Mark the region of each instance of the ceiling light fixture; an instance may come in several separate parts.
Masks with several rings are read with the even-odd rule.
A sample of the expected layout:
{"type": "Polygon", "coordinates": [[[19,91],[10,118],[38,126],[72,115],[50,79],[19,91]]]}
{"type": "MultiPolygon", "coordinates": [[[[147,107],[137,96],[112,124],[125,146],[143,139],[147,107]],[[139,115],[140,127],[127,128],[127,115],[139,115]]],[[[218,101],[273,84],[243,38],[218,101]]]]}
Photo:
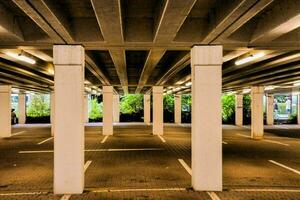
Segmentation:
{"type": "Polygon", "coordinates": [[[22,53],[18,54],[10,52],[6,52],[5,54],[9,56],[19,60],[25,62],[32,64],[36,64],[36,61],[31,58],[30,58],[26,56],[22,55],[22,53]]]}
{"type": "Polygon", "coordinates": [[[251,91],[251,89],[243,89],[242,93],[245,94],[252,92],[251,91]]]}
{"type": "Polygon", "coordinates": [[[266,86],[264,90],[267,91],[275,89],[275,86],[266,86]]]}
{"type": "Polygon", "coordinates": [[[240,65],[250,62],[254,60],[262,57],[265,56],[265,53],[261,52],[250,56],[236,61],[235,64],[236,65],[240,65]]]}
{"type": "Polygon", "coordinates": [[[300,81],[298,81],[293,84],[295,86],[300,86],[300,81]]]}
{"type": "Polygon", "coordinates": [[[192,82],[188,82],[184,85],[186,86],[187,86],[187,87],[192,85],[192,82]]]}

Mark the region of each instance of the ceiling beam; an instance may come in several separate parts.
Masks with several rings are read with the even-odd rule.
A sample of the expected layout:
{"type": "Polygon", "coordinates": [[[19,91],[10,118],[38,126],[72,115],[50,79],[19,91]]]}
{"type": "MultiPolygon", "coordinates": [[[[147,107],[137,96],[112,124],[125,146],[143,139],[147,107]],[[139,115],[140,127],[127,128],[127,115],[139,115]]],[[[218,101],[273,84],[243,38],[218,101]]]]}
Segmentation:
{"type": "Polygon", "coordinates": [[[167,0],[161,8],[161,14],[159,20],[156,21],[155,28],[154,37],[153,41],[158,43],[171,42],[173,41],[177,34],[177,33],[196,2],[196,0],[183,0],[185,1],[177,0],[167,0]]]}
{"type": "Polygon", "coordinates": [[[89,71],[99,80],[100,80],[101,83],[105,85],[110,85],[110,82],[104,74],[97,65],[89,54],[86,51],[85,57],[85,61],[87,65],[86,66],[89,71]]]}
{"type": "Polygon", "coordinates": [[[300,27],[300,12],[299,14],[300,6],[300,1],[290,0],[279,0],[270,11],[265,13],[260,19],[253,34],[251,38],[251,43],[267,43],[299,27],[300,27]]]}
{"type": "Polygon", "coordinates": [[[165,49],[154,49],[149,51],[148,55],[146,60],[141,74],[140,77],[137,88],[135,92],[136,93],[140,93],[142,89],[147,82],[147,81],[156,65],[157,65],[163,56],[166,51],[165,49]]]}

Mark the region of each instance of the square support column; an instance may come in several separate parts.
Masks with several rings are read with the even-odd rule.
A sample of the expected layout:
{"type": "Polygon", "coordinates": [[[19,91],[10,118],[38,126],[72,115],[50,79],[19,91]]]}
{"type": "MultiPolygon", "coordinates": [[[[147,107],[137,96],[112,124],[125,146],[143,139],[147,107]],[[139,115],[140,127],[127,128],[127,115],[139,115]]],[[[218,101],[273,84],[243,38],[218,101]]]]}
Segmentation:
{"type": "Polygon", "coordinates": [[[55,94],[54,96],[54,92],[53,90],[50,94],[50,115],[51,131],[51,136],[54,136],[54,111],[55,113],[54,100],[55,102],[54,98],[55,94]]]}
{"type": "Polygon", "coordinates": [[[174,122],[177,123],[181,123],[181,95],[174,95],[174,119],[175,117],[174,122]]]}
{"type": "Polygon", "coordinates": [[[163,86],[153,86],[153,134],[156,135],[163,135],[163,86]]]}
{"type": "Polygon", "coordinates": [[[18,98],[19,102],[18,100],[18,107],[19,115],[18,120],[19,124],[25,124],[26,122],[26,95],[25,93],[19,93],[18,98]]]}
{"type": "Polygon", "coordinates": [[[113,135],[113,87],[111,86],[103,86],[103,131],[103,135],[113,135]]]}
{"type": "Polygon", "coordinates": [[[120,96],[118,95],[113,95],[113,118],[114,120],[112,121],[117,122],[121,121],[120,120],[120,111],[119,107],[120,101],[120,96]]]}
{"type": "Polygon", "coordinates": [[[89,121],[89,115],[88,104],[89,96],[90,95],[86,94],[84,96],[84,123],[88,123],[89,121]]]}
{"type": "Polygon", "coordinates": [[[150,111],[150,104],[151,100],[150,95],[146,94],[144,94],[144,123],[149,124],[150,124],[151,120],[150,121],[150,117],[151,119],[150,114],[151,116],[150,111]]]}
{"type": "Polygon", "coordinates": [[[191,51],[192,83],[192,185],[195,191],[222,191],[222,131],[221,108],[222,69],[222,46],[194,46],[191,51]]]}
{"type": "Polygon", "coordinates": [[[235,103],[235,125],[238,126],[243,126],[243,94],[236,94],[235,103]]]}
{"type": "Polygon", "coordinates": [[[273,125],[274,123],[274,98],[273,94],[267,94],[267,100],[266,113],[267,125],[273,125]]]}
{"type": "Polygon", "coordinates": [[[263,109],[263,103],[264,87],[262,86],[255,86],[251,87],[251,138],[256,139],[263,139],[264,130],[263,109]]]}
{"type": "Polygon", "coordinates": [[[79,194],[83,192],[84,186],[84,113],[84,64],[85,62],[84,57],[85,55],[83,47],[78,45],[55,45],[53,49],[53,56],[55,69],[54,84],[54,90],[55,94],[54,99],[54,117],[51,121],[55,123],[54,130],[55,134],[54,141],[54,194],[79,194]]]}
{"type": "Polygon", "coordinates": [[[0,138],[11,137],[11,86],[9,85],[0,85],[0,138]]]}

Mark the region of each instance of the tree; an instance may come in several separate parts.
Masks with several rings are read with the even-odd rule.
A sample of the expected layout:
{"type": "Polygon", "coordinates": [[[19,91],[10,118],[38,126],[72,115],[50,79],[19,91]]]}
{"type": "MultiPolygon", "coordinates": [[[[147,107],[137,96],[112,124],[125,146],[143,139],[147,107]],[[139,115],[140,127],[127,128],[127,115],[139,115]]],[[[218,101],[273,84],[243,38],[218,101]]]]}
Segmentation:
{"type": "Polygon", "coordinates": [[[89,118],[93,120],[98,119],[103,117],[103,103],[98,103],[98,102],[97,98],[95,98],[90,101],[90,107],[89,118]]]}
{"type": "Polygon", "coordinates": [[[163,96],[163,104],[164,110],[166,110],[170,112],[171,113],[175,112],[174,111],[174,95],[170,94],[167,94],[163,96]]]}
{"type": "Polygon", "coordinates": [[[27,116],[32,117],[41,117],[50,116],[50,102],[49,95],[35,94],[36,95],[31,95],[31,96],[27,109],[27,116]]]}
{"type": "Polygon", "coordinates": [[[183,94],[181,98],[182,108],[183,111],[190,112],[191,110],[191,105],[192,101],[191,94],[183,94]]]}
{"type": "Polygon", "coordinates": [[[121,97],[120,109],[120,111],[122,114],[126,114],[139,113],[142,109],[143,111],[143,95],[141,94],[127,94],[121,97]]]}
{"type": "Polygon", "coordinates": [[[222,119],[223,123],[234,123],[235,115],[235,96],[233,95],[222,95],[221,102],[222,100],[222,119]]]}

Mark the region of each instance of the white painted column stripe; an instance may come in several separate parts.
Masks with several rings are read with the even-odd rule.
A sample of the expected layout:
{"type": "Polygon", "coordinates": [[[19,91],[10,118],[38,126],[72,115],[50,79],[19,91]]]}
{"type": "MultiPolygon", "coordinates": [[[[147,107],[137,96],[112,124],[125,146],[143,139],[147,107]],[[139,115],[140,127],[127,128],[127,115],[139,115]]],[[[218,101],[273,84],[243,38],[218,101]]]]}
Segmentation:
{"type": "Polygon", "coordinates": [[[299,175],[300,175],[300,171],[297,170],[292,168],[280,163],[273,160],[270,160],[268,161],[276,165],[286,169],[295,173],[299,175]]]}
{"type": "Polygon", "coordinates": [[[52,137],[48,138],[36,144],[39,145],[40,145],[48,141],[53,139],[55,137],[52,137]]]}

